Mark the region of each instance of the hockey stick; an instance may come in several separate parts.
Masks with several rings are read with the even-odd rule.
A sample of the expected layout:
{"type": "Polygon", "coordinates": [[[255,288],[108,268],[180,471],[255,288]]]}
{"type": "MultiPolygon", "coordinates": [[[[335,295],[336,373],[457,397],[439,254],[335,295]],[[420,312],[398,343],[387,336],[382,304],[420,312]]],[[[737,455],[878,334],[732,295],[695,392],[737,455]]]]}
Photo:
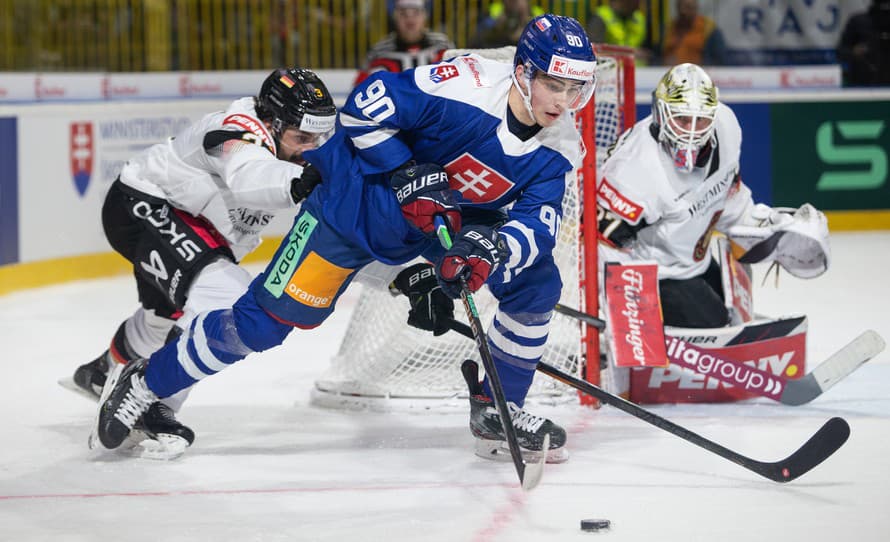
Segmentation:
{"type": "MultiPolygon", "coordinates": [[[[494,363],[474,300],[465,280],[461,279],[461,297],[466,313],[471,325],[467,327],[468,336],[474,339],[478,348],[484,369],[488,378],[495,405],[499,415],[512,460],[518,474],[521,486],[525,490],[530,490],[537,486],[541,480],[550,442],[549,434],[545,434],[541,457],[538,462],[527,464],[523,460],[514,427],[501,382],[494,363]]],[[[437,237],[446,250],[451,248],[452,242],[446,224],[439,215],[435,219],[437,237]]]]}
{"type": "MultiPolygon", "coordinates": [[[[764,374],[767,379],[775,379],[776,387],[770,388],[768,383],[764,390],[747,388],[751,391],[786,405],[797,406],[810,402],[826,391],[884,350],[885,342],[879,334],[872,330],[867,330],[825,360],[811,372],[798,379],[786,379],[780,376],[764,374]]],[[[591,315],[557,304],[556,311],[582,321],[603,330],[605,326],[604,321],[591,315]]],[[[683,341],[683,348],[701,354],[707,352],[683,341]]],[[[719,361],[738,367],[744,365],[722,356],[719,361]]],[[[707,374],[690,367],[686,367],[702,374],[707,374]]],[[[688,366],[679,362],[679,366],[688,366]]],[[[675,352],[671,347],[668,352],[675,352]]]]}
{"type": "MultiPolygon", "coordinates": [[[[776,462],[763,462],[744,456],[618,396],[612,394],[590,383],[572,376],[544,362],[538,362],[537,370],[559,381],[646,422],[735,463],[770,480],[782,483],[791,481],[803,475],[821,463],[841,447],[850,435],[850,427],[843,418],[835,417],[830,419],[807,441],[797,450],[786,458],[776,462]]],[[[451,319],[450,324],[452,329],[465,336],[473,338],[473,333],[468,325],[451,319]]]]}

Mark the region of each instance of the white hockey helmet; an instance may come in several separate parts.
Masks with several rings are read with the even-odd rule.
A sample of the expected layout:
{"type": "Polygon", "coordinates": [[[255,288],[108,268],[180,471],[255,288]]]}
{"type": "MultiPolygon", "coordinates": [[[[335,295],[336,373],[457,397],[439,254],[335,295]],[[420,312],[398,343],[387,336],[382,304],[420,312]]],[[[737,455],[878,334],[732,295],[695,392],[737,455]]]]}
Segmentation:
{"type": "Polygon", "coordinates": [[[701,152],[713,140],[715,129],[715,121],[718,105],[718,89],[704,70],[695,64],[685,63],[671,68],[661,79],[653,92],[653,119],[657,130],[656,137],[670,155],[678,169],[688,172],[692,171],[701,152]]]}

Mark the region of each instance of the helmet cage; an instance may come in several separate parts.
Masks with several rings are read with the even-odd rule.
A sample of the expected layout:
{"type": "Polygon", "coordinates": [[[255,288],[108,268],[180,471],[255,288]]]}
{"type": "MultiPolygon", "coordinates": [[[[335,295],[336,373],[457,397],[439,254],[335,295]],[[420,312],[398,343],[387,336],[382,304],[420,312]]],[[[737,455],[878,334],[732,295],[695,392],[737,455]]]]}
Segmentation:
{"type": "Polygon", "coordinates": [[[658,127],[658,138],[672,158],[679,169],[690,171],[694,168],[701,151],[713,140],[716,126],[715,121],[717,110],[717,90],[710,79],[700,67],[690,64],[682,64],[670,70],[658,84],[653,94],[653,118],[658,127]]]}

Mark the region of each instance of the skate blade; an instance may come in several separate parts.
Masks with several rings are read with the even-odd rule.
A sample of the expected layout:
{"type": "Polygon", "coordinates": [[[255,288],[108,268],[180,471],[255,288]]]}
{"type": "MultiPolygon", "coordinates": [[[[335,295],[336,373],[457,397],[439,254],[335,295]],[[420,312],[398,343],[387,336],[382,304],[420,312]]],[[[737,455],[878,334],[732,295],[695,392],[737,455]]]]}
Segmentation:
{"type": "Polygon", "coordinates": [[[58,384],[64,388],[77,394],[89,400],[94,403],[99,399],[99,395],[86,390],[77,385],[74,381],[72,377],[69,376],[58,380],[58,384]]]}
{"type": "MultiPolygon", "coordinates": [[[[475,454],[480,457],[491,460],[511,462],[512,458],[509,448],[505,441],[497,441],[481,439],[476,438],[475,441],[475,454]]],[[[556,464],[566,462],[569,458],[569,451],[564,447],[547,450],[545,462],[549,464],[556,464]]],[[[521,448],[521,454],[525,463],[539,463],[544,452],[521,448]]]]}
{"type": "Polygon", "coordinates": [[[167,434],[158,434],[152,437],[141,431],[134,429],[123,443],[116,451],[125,456],[152,460],[167,461],[176,459],[184,454],[189,445],[187,440],[177,435],[167,434]]]}

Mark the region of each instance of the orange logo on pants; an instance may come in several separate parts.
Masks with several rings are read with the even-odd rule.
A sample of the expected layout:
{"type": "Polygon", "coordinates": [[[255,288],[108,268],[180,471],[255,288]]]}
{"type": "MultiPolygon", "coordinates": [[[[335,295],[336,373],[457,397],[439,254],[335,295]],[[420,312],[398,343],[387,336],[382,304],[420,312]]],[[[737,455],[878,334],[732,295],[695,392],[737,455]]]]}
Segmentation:
{"type": "Polygon", "coordinates": [[[285,292],[296,301],[313,308],[325,308],[330,307],[343,283],[353,270],[340,267],[326,260],[314,252],[310,252],[296,270],[285,287],[285,292]]]}

